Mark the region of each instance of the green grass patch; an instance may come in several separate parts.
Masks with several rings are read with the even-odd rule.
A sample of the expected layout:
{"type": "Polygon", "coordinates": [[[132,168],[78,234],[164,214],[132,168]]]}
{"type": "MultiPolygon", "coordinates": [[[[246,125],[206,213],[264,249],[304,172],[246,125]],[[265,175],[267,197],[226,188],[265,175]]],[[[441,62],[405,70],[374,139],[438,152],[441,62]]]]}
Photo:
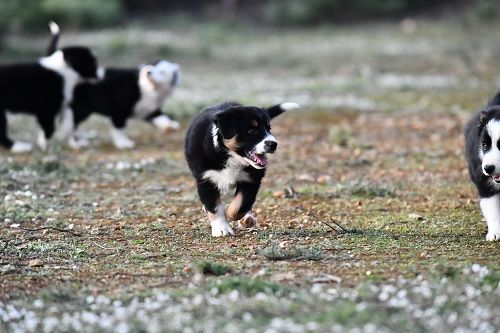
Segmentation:
{"type": "Polygon", "coordinates": [[[262,293],[278,295],[282,295],[288,292],[288,289],[280,285],[270,282],[259,279],[254,279],[243,277],[232,277],[220,281],[214,285],[209,285],[209,289],[217,288],[217,292],[221,294],[229,293],[234,290],[238,290],[248,296],[252,296],[258,293],[262,293]]]}
{"type": "Polygon", "coordinates": [[[198,269],[205,275],[211,275],[218,276],[226,274],[232,271],[231,267],[221,264],[211,262],[207,261],[202,262],[198,264],[198,269]]]}
{"type": "Polygon", "coordinates": [[[266,247],[259,252],[269,260],[279,261],[282,260],[305,260],[318,261],[324,258],[324,254],[319,248],[315,247],[308,248],[304,247],[300,247],[282,248],[275,243],[271,243],[271,245],[266,247]]]}

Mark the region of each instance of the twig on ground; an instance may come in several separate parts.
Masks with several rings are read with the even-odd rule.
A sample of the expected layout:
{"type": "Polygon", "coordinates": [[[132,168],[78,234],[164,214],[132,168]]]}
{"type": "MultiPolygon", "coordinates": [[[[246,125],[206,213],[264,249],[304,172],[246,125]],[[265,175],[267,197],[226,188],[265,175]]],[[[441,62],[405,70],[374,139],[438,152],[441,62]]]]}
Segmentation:
{"type": "Polygon", "coordinates": [[[338,227],[336,228],[332,225],[322,220],[318,217],[311,211],[301,206],[298,207],[298,208],[303,211],[307,213],[313,217],[315,219],[321,223],[327,226],[331,229],[337,233],[347,233],[348,231],[344,228],[337,222],[332,219],[334,218],[331,218],[332,222],[338,227]]]}
{"type": "Polygon", "coordinates": [[[35,232],[45,230],[51,230],[61,232],[69,233],[73,235],[78,237],[82,236],[82,235],[71,230],[67,229],[62,229],[54,227],[49,227],[31,228],[19,227],[15,228],[7,227],[2,227],[5,229],[17,229],[30,232],[35,232]]]}
{"type": "Polygon", "coordinates": [[[158,274],[140,273],[130,273],[120,272],[116,272],[112,274],[113,277],[120,276],[140,277],[144,277],[161,278],[165,278],[170,276],[171,275],[163,274],[158,274]]]}
{"type": "Polygon", "coordinates": [[[348,230],[343,227],[337,222],[332,218],[330,218],[333,223],[339,228],[340,228],[343,233],[345,233],[349,232],[348,230]]]}

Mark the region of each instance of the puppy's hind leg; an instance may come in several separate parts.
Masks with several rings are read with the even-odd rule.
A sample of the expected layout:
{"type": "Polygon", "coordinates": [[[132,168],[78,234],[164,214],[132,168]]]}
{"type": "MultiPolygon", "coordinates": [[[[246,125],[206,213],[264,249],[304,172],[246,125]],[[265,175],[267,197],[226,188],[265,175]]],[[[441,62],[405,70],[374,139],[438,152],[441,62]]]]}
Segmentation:
{"type": "Polygon", "coordinates": [[[226,214],[229,219],[234,221],[238,220],[238,226],[242,228],[252,228],[257,224],[257,220],[254,215],[250,212],[256,197],[259,188],[259,184],[247,183],[238,186],[237,189],[236,194],[232,201],[226,210],[226,214]]]}
{"type": "Polygon", "coordinates": [[[486,220],[488,228],[486,239],[488,241],[500,241],[500,195],[499,194],[486,198],[481,198],[480,203],[481,209],[484,216],[486,220]]]}
{"type": "Polygon", "coordinates": [[[8,149],[14,153],[25,153],[31,151],[33,147],[30,143],[27,143],[18,141],[14,142],[8,137],[7,132],[8,127],[6,115],[4,110],[0,110],[0,145],[8,149]]]}
{"type": "Polygon", "coordinates": [[[147,117],[146,116],[145,120],[150,122],[158,128],[163,131],[177,130],[181,127],[180,126],[179,122],[170,119],[167,115],[162,113],[160,110],[157,110],[151,114],[147,117]]]}
{"type": "Polygon", "coordinates": [[[197,181],[198,191],[199,196],[204,206],[204,210],[206,211],[211,224],[212,234],[213,237],[218,237],[225,236],[234,235],[234,232],[228,222],[226,217],[224,205],[220,202],[220,193],[216,187],[211,183],[205,180],[200,180],[202,181],[197,181]]]}

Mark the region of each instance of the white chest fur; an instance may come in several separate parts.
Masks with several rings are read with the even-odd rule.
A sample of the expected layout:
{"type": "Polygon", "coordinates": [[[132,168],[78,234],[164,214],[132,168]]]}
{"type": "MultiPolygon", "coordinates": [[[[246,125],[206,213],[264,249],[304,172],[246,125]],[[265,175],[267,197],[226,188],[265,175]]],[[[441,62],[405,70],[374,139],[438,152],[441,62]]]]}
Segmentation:
{"type": "Polygon", "coordinates": [[[251,182],[250,176],[242,169],[249,164],[237,156],[231,156],[228,160],[224,169],[218,170],[209,170],[204,173],[203,178],[211,182],[216,185],[220,192],[224,194],[228,192],[239,182],[251,182]]]}
{"type": "Polygon", "coordinates": [[[141,96],[139,100],[134,107],[134,116],[138,118],[143,118],[149,115],[151,112],[163,107],[167,98],[168,98],[171,93],[171,89],[160,88],[156,87],[141,71],[139,79],[139,85],[141,96]]]}
{"type": "Polygon", "coordinates": [[[74,88],[79,81],[80,77],[78,73],[68,66],[64,58],[62,51],[57,51],[50,56],[46,57],[40,59],[39,63],[44,67],[48,69],[52,70],[56,72],[63,77],[64,87],[64,101],[63,105],[68,105],[72,101],[73,93],[74,88]]]}

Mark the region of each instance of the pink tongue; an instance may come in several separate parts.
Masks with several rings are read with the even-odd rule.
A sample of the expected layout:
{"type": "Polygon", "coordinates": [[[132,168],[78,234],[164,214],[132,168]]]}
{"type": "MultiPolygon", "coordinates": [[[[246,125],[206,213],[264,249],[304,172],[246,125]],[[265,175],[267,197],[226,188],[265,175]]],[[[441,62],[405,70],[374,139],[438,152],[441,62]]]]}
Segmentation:
{"type": "Polygon", "coordinates": [[[263,166],[267,164],[267,159],[266,157],[261,155],[256,154],[254,155],[258,163],[258,164],[263,166]]]}
{"type": "Polygon", "coordinates": [[[494,175],[493,178],[495,181],[500,181],[500,175],[494,175]]]}

